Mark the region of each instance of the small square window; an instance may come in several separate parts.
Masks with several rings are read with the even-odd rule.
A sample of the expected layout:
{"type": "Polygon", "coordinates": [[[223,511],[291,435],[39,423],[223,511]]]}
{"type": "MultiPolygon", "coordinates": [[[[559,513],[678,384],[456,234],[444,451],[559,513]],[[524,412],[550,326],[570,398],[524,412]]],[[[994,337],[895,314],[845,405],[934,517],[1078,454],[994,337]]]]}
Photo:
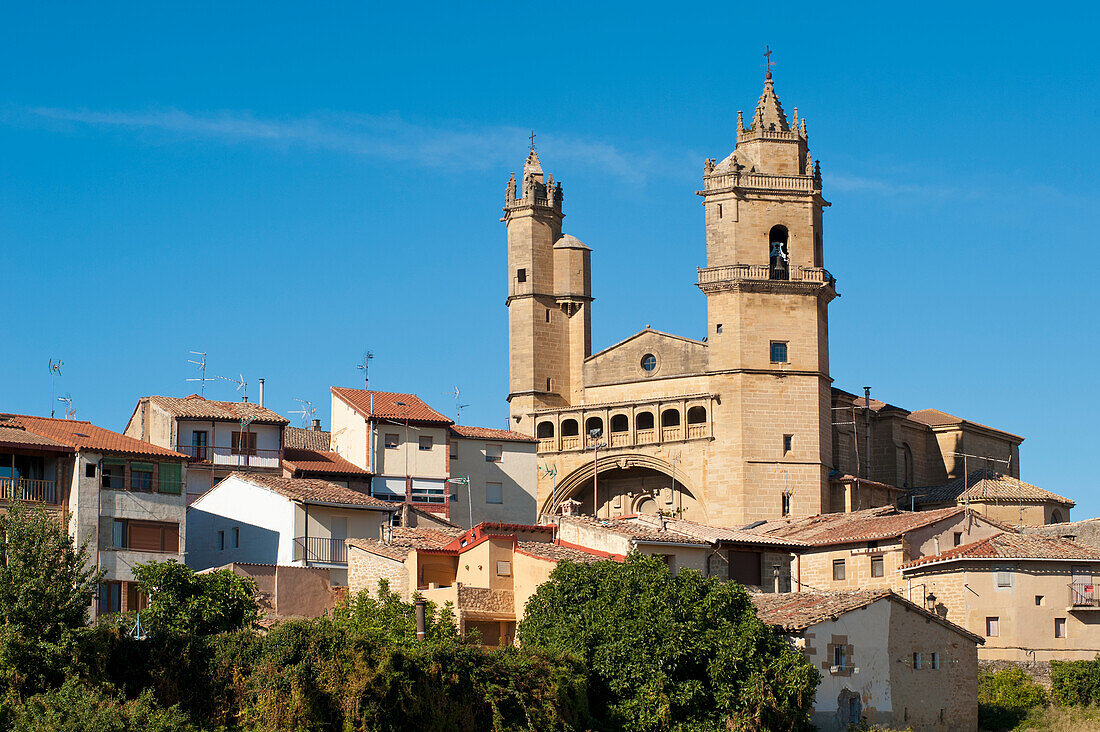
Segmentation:
{"type": "Polygon", "coordinates": [[[419,436],[419,449],[422,451],[428,451],[432,450],[433,446],[433,436],[419,436]]]}
{"type": "Polygon", "coordinates": [[[486,482],[486,503],[491,504],[503,504],[503,484],[500,482],[486,482]]]}
{"type": "Polygon", "coordinates": [[[784,363],[788,362],[787,342],[772,341],[770,345],[770,359],[772,363],[784,363]]]}
{"type": "Polygon", "coordinates": [[[449,453],[450,459],[454,460],[458,459],[459,455],[458,444],[457,440],[451,442],[449,446],[449,453]]]}
{"type": "Polygon", "coordinates": [[[846,648],[843,644],[834,646],[833,661],[833,665],[842,669],[846,666],[846,648]]]}
{"type": "Polygon", "coordinates": [[[86,464],[86,477],[91,478],[96,478],[96,464],[90,462],[86,464]]]}
{"type": "Polygon", "coordinates": [[[723,331],[723,324],[719,323],[717,324],[716,325],[716,334],[721,334],[723,331]]]}
{"type": "Polygon", "coordinates": [[[1043,606],[1044,604],[1044,599],[1045,599],[1043,595],[1035,595],[1035,605],[1038,606],[1043,606]]]}
{"type": "Polygon", "coordinates": [[[498,560],[496,563],[496,574],[499,576],[511,576],[511,565],[510,561],[502,560],[498,560]]]}
{"type": "Polygon", "coordinates": [[[846,577],[846,568],[844,559],[838,559],[833,561],[832,570],[833,568],[833,581],[844,581],[846,577]]]}
{"type": "Polygon", "coordinates": [[[1067,638],[1066,618],[1054,618],[1054,634],[1055,638],[1067,638]]]}
{"type": "Polygon", "coordinates": [[[962,532],[954,532],[953,537],[953,542],[956,547],[960,546],[962,541],[962,532]]]}
{"type": "Polygon", "coordinates": [[[884,556],[875,556],[871,558],[871,577],[879,578],[884,576],[884,556]]]}
{"type": "Polygon", "coordinates": [[[1012,576],[1011,572],[1003,571],[998,571],[996,574],[996,581],[997,587],[1012,587],[1012,576]]]}
{"type": "Polygon", "coordinates": [[[501,462],[502,458],[502,445],[487,444],[486,447],[485,456],[486,462],[501,462]]]}
{"type": "Polygon", "coordinates": [[[922,668],[922,656],[920,652],[913,652],[913,666],[914,670],[918,670],[922,668]]]}
{"type": "Polygon", "coordinates": [[[526,282],[527,278],[527,273],[525,268],[517,269],[517,280],[520,284],[526,282]]]}
{"type": "Polygon", "coordinates": [[[986,617],[986,637],[999,637],[999,617],[986,617]]]}
{"type": "Polygon", "coordinates": [[[399,438],[397,434],[386,434],[384,438],[384,442],[385,448],[390,449],[397,449],[399,442],[399,438]]]}
{"type": "Polygon", "coordinates": [[[785,434],[783,437],[783,451],[785,455],[790,453],[793,449],[793,435],[789,434],[785,434]]]}

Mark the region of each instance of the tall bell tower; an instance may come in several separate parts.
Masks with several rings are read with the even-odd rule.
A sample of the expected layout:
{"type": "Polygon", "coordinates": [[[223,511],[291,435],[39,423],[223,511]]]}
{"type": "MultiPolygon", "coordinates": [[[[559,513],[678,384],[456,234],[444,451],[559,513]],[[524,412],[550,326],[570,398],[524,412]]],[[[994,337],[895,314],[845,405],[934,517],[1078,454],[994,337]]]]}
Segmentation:
{"type": "Polygon", "coordinates": [[[770,69],[749,125],[738,111],[735,150],[719,163],[706,160],[702,196],[706,230],[706,267],[698,270],[698,285],[708,299],[708,369],[723,393],[723,420],[736,454],[731,466],[740,504],[729,509],[749,520],[787,515],[807,515],[829,510],[828,470],[831,459],[831,384],[828,347],[828,303],[836,297],[835,281],[823,266],[822,211],[829,205],[822,196],[820,171],[809,152],[805,120],[799,121],[797,107],[790,123],[777,97],[770,69]]]}
{"type": "Polygon", "coordinates": [[[590,249],[572,235],[562,235],[562,186],[550,176],[546,179],[532,140],[519,188],[514,173],[508,182],[502,220],[507,226],[510,384],[509,399],[512,429],[535,434],[532,413],[537,409],[568,406],[581,400],[583,361],[591,352],[591,313],[590,249]]]}

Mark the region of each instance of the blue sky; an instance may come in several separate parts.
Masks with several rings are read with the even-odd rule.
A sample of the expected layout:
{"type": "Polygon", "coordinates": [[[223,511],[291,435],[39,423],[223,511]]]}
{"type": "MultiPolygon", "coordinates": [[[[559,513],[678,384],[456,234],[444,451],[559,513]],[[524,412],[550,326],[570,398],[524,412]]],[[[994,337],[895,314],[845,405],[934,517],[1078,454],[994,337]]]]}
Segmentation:
{"type": "MultiPolygon", "coordinates": [[[[190,393],[188,350],[208,351],[210,373],[266,380],[268,405],[286,414],[308,398],[328,424],[328,386],[359,384],[355,363],[372,350],[372,387],[416,392],[442,411],[453,414],[453,388],[462,388],[465,422],[502,427],[507,415],[505,232],[498,220],[508,174],[521,168],[530,129],[536,130],[543,164],[565,187],[566,230],[593,247],[594,351],[647,325],[696,338],[705,334],[705,300],[692,283],[705,254],[698,189],[704,160],[731,152],[737,109],[750,113],[762,87],[761,51],[774,49],[776,89],[788,113],[797,105],[826,181],[825,258],[843,296],[831,305],[832,374],[842,389],[872,385],[875,396],[912,410],[930,406],[1026,436],[1021,452],[1022,477],[1079,501],[1076,517],[1096,514],[1098,308],[1094,296],[1099,122],[1093,10],[1039,14],[1033,5],[913,5],[569,3],[451,4],[264,3],[6,4],[0,38],[0,266],[7,284],[0,293],[0,410],[43,414],[51,409],[49,359],[65,360],[57,392],[71,393],[78,416],[121,430],[140,395],[190,393]]],[[[232,385],[222,381],[206,389],[211,398],[236,398],[232,385]]]]}

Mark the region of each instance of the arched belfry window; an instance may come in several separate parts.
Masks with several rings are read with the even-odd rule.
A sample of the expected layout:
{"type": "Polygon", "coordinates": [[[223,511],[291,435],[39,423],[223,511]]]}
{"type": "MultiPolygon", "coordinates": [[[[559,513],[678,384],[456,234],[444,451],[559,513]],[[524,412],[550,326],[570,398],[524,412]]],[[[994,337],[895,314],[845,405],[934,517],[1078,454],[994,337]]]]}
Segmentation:
{"type": "Polygon", "coordinates": [[[782,225],[776,225],[769,231],[769,278],[775,280],[789,280],[789,274],[788,229],[782,225]]]}

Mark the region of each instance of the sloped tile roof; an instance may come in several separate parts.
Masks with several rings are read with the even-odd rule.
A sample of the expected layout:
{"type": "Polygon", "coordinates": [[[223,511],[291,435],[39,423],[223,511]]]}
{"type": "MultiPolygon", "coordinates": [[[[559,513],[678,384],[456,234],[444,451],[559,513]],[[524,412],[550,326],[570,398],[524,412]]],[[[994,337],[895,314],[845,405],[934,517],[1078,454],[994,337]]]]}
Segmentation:
{"type": "MultiPolygon", "coordinates": [[[[708,525],[682,519],[667,518],[664,523],[668,528],[680,534],[713,543],[721,542],[773,546],[777,548],[791,548],[806,545],[802,541],[795,539],[790,539],[765,535],[742,530],[708,525]]],[[[642,514],[635,517],[632,521],[642,524],[654,524],[661,519],[657,517],[642,514]]]]}
{"type": "Polygon", "coordinates": [[[147,398],[150,402],[157,405],[176,418],[242,421],[248,419],[255,423],[263,423],[287,425],[289,420],[275,412],[250,402],[235,402],[208,400],[198,395],[193,394],[183,398],[154,395],[147,398]]]}
{"type": "Polygon", "coordinates": [[[382,556],[402,562],[413,549],[423,550],[439,549],[463,534],[464,530],[460,528],[451,529],[446,527],[434,528],[421,528],[393,527],[391,542],[385,542],[375,539],[348,539],[348,545],[382,556]]]}
{"type": "Polygon", "coordinates": [[[73,452],[72,447],[56,440],[27,430],[11,421],[0,420],[0,445],[15,446],[24,446],[29,448],[59,452],[73,452]]]}
{"type": "Polygon", "coordinates": [[[22,415],[0,414],[17,427],[22,427],[27,431],[69,446],[77,450],[84,450],[132,455],[159,457],[184,460],[188,457],[181,453],[136,439],[95,425],[87,421],[50,418],[22,415]]]}
{"type": "Polygon", "coordinates": [[[660,542],[706,546],[712,541],[685,534],[671,529],[662,530],[658,527],[626,518],[598,519],[590,516],[579,515],[575,516],[564,516],[560,519],[564,522],[575,522],[603,529],[640,542],[660,542]]]}
{"type": "Polygon", "coordinates": [[[562,546],[548,542],[530,541],[517,541],[515,551],[535,557],[557,562],[565,560],[586,563],[601,561],[604,557],[570,547],[562,546]]]}
{"type": "Polygon", "coordinates": [[[292,471],[297,471],[347,475],[370,476],[369,472],[350,462],[335,452],[290,448],[284,448],[283,464],[292,471]]]}
{"type": "Polygon", "coordinates": [[[982,468],[967,475],[965,480],[961,477],[941,486],[915,488],[910,494],[915,504],[919,505],[949,502],[978,501],[987,500],[1032,503],[1057,503],[1070,507],[1075,505],[1074,501],[1025,482],[1017,478],[986,468],[982,468]]]}
{"type": "Polygon", "coordinates": [[[267,489],[291,499],[308,503],[370,508],[389,511],[397,511],[398,505],[377,499],[364,492],[344,487],[326,480],[307,478],[292,478],[256,473],[244,473],[234,472],[224,480],[235,478],[267,489]]]}
{"type": "Polygon", "coordinates": [[[330,432],[287,426],[284,430],[284,448],[297,448],[318,451],[328,451],[330,447],[330,432]]]}
{"type": "Polygon", "coordinates": [[[374,391],[341,387],[331,387],[331,392],[353,407],[364,416],[379,419],[386,419],[401,422],[405,421],[446,425],[452,424],[452,420],[431,408],[415,394],[374,391]],[[373,412],[372,407],[372,394],[373,396],[373,412]],[[403,402],[404,406],[396,403],[403,402]]]}
{"type": "Polygon", "coordinates": [[[870,487],[896,491],[904,491],[902,489],[892,485],[864,478],[860,478],[850,474],[843,474],[838,473],[829,475],[829,480],[831,484],[838,484],[855,483],[861,486],[866,486],[870,487]]]}
{"type": "Polygon", "coordinates": [[[812,546],[827,546],[901,537],[909,531],[936,523],[965,511],[960,507],[952,507],[928,511],[908,512],[887,506],[846,513],[821,514],[816,516],[770,521],[747,530],[772,536],[800,540],[812,546]]]}
{"type": "Polygon", "coordinates": [[[1011,532],[1004,532],[973,543],[962,545],[937,554],[921,558],[903,565],[904,569],[930,564],[952,561],[992,559],[1045,560],[1053,559],[1066,560],[1091,560],[1100,561],[1100,549],[1077,543],[1066,539],[1029,534],[1022,534],[1011,532]]]}
{"type": "Polygon", "coordinates": [[[538,441],[533,437],[517,431],[460,425],[452,425],[450,429],[453,435],[462,438],[507,441],[529,442],[533,443],[538,441]]]}
{"type": "Polygon", "coordinates": [[[821,622],[835,619],[844,614],[863,608],[883,599],[895,602],[980,644],[984,643],[984,639],[888,590],[855,590],[832,592],[763,593],[752,593],[751,597],[761,621],[789,632],[801,632],[821,622]]]}
{"type": "Polygon", "coordinates": [[[999,433],[1022,441],[1024,438],[1009,432],[978,423],[963,419],[937,409],[930,408],[910,412],[909,419],[932,427],[968,425],[999,433]]]}

